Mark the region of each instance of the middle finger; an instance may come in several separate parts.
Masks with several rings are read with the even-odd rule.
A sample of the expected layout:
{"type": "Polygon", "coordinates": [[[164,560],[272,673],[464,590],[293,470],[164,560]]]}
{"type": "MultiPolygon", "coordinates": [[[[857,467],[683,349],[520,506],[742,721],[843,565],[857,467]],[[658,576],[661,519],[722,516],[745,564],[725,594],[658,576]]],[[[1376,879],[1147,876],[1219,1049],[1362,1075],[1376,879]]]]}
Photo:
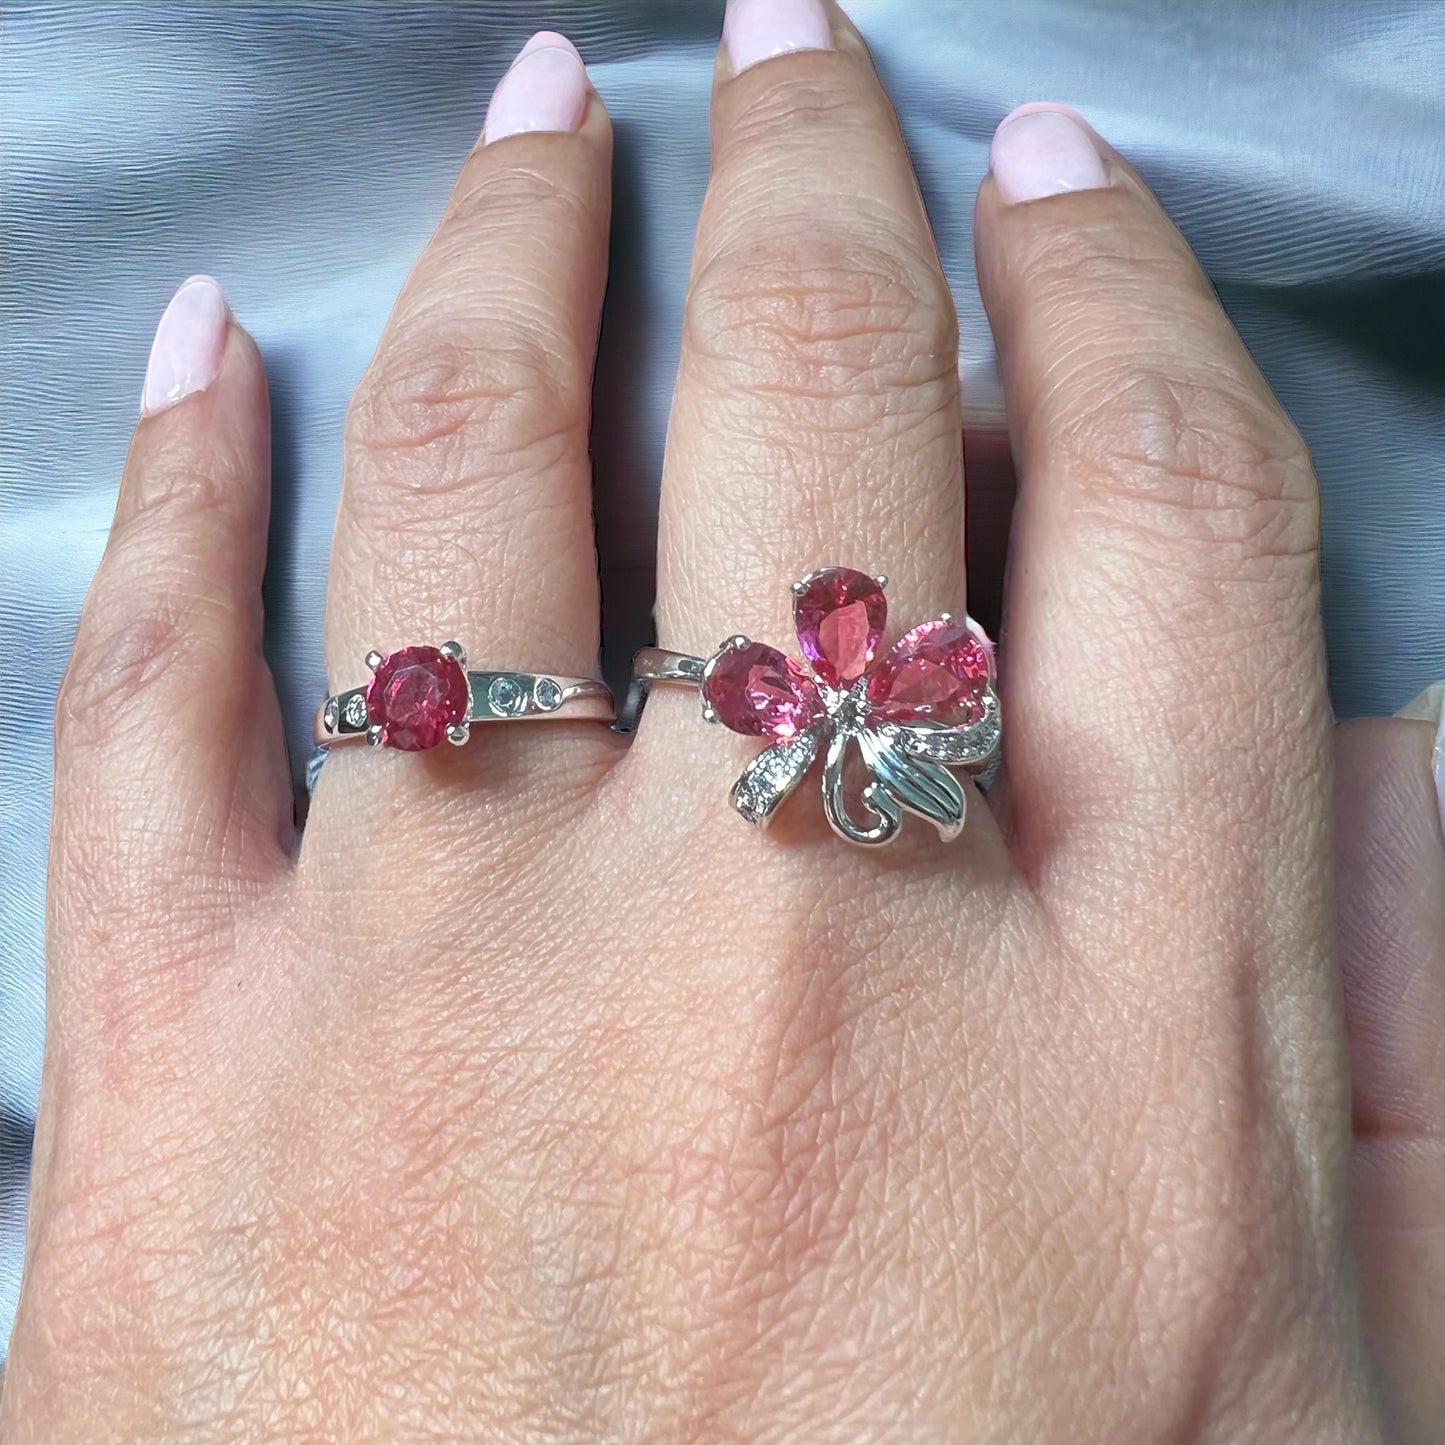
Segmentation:
{"type": "Polygon", "coordinates": [[[712,107],[713,167],[697,233],[663,481],[659,546],[659,631],[664,645],[705,652],[736,631],[786,647],[792,633],[789,582],[820,566],[841,565],[890,576],[891,614],[905,626],[963,604],[962,473],[956,317],[898,124],[861,39],[836,9],[819,1],[732,0],[716,68],[712,107]]]}

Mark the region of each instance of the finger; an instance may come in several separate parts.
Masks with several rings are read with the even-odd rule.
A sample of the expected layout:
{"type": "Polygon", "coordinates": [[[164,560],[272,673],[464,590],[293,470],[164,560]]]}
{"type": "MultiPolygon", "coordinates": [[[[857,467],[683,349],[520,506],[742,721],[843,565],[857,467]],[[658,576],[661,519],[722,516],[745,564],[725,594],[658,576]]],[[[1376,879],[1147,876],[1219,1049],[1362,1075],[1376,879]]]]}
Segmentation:
{"type": "Polygon", "coordinates": [[[841,565],[890,576],[890,610],[899,630],[963,602],[961,433],[955,314],[896,119],[859,35],[833,6],[734,0],[728,8],[712,97],[713,162],[696,238],[662,490],[659,553],[659,632],[667,645],[707,651],[732,631],[788,646],[792,634],[789,582],[822,565],[841,565]]]}
{"type": "Polygon", "coordinates": [[[527,44],[494,93],[481,140],[467,157],[438,228],[406,281],[373,359],[353,399],[346,428],[345,473],[333,548],[325,632],[333,684],[354,687],[365,652],[457,638],[476,667],[592,674],[597,656],[597,597],[587,440],[591,375],[605,273],[611,128],[571,42],[544,32],[527,44]]]}
{"type": "Polygon", "coordinates": [[[139,421],[124,470],[109,541],[81,614],[73,653],[57,703],[51,880],[58,940],[107,936],[108,948],[74,950],[76,959],[113,954],[132,929],[175,925],[174,907],[155,907],[157,899],[185,898],[187,916],[213,911],[238,892],[261,889],[287,864],[293,800],[277,705],[261,649],[261,590],[268,516],[269,419],[263,367],[253,342],[232,318],[217,284],[200,276],[183,284],[163,316],[152,350],[139,421]]]}
{"type": "Polygon", "coordinates": [[[1370,1338],[1402,1422],[1401,1438],[1429,1440],[1445,1437],[1445,1385],[1437,1365],[1445,1353],[1445,837],[1430,762],[1436,729],[1423,720],[1371,719],[1345,725],[1336,732],[1335,848],[1340,960],[1344,981],[1355,1129],[1352,1172],[1361,1297],[1370,1338]]]}
{"type": "Polygon", "coordinates": [[[1025,853],[1037,863],[1077,840],[1093,860],[1140,880],[1139,868],[1156,868],[1177,884],[1186,859],[1210,857],[1217,883],[1267,857],[1271,876],[1241,877],[1239,894],[1292,887],[1302,839],[1312,858],[1323,849],[1328,721],[1317,597],[1317,497],[1305,448],[1253,365],[1183,239],[1131,169],[1071,112],[1027,106],[1003,123],[992,144],[991,171],[978,196],[975,232],[980,286],[999,350],[1019,479],[1004,645],[1012,815],[1025,853]]]}

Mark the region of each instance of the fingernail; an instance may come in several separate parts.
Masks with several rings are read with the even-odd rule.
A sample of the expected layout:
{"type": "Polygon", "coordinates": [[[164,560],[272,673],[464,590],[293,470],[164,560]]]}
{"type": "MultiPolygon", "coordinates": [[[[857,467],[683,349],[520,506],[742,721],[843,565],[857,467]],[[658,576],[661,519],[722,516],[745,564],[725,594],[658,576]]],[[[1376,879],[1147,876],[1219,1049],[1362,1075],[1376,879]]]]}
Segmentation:
{"type": "Polygon", "coordinates": [[[833,48],[828,14],[822,0],[727,0],[722,39],[735,74],[763,60],[800,50],[828,50],[833,48]]]}
{"type": "Polygon", "coordinates": [[[1025,202],[1072,191],[1105,188],[1109,180],[1093,138],[1079,117],[1065,108],[1036,103],[1017,108],[1001,122],[991,143],[989,169],[1006,202],[1025,202]]]}
{"type": "Polygon", "coordinates": [[[219,373],[225,348],[230,311],[218,282],[207,276],[193,276],[183,283],[170,301],[159,322],[148,361],[142,396],[142,415],[153,415],[210,386],[219,373]]]}
{"type": "Polygon", "coordinates": [[[575,130],[582,121],[591,87],[580,53],[566,37],[554,32],[538,32],[525,45],[494,91],[483,126],[484,144],[525,132],[565,133],[575,130]]]}

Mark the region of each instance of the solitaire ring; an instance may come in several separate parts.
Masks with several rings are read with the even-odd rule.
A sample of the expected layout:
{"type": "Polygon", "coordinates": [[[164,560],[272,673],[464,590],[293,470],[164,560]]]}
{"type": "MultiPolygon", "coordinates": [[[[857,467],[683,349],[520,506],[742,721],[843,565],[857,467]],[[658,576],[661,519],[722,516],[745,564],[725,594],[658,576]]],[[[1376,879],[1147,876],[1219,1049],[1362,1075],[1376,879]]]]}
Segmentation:
{"type": "Polygon", "coordinates": [[[768,739],[770,745],[750,762],[731,790],[732,805],[748,821],[764,827],[822,753],[824,759],[822,786],[825,814],[835,832],[852,843],[877,846],[895,838],[906,810],[931,821],[945,840],[956,837],[965,823],[966,793],[949,768],[985,775],[998,759],[1002,731],[992,643],[978,623],[942,615],[910,629],[882,657],[876,657],[887,625],[886,579],[837,566],[810,573],[793,585],[795,630],[806,665],[746,636],[734,636],[706,658],[651,647],[636,654],[629,697],[617,726],[625,732],[634,729],[652,683],[678,683],[701,690],[704,717],[739,733],[768,739]],[[853,776],[844,764],[855,746],[866,776],[850,800],[853,776]]]}
{"type": "Polygon", "coordinates": [[[405,751],[424,751],[444,742],[466,744],[474,724],[552,719],[591,719],[609,723],[615,715],[611,691],[599,680],[546,674],[466,670],[465,653],[459,644],[450,640],[439,647],[413,646],[385,655],[373,650],[364,659],[373,676],[367,684],[329,696],[316,714],[313,736],[321,749],[362,741],[405,751]]]}

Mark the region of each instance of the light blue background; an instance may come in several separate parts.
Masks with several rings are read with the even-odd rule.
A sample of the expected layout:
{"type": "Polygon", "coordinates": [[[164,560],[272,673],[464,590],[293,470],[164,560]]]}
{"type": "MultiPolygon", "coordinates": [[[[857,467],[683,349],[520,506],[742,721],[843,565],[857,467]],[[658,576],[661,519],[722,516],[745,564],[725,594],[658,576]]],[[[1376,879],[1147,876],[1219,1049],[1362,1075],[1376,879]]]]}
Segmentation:
{"type": "MultiPolygon", "coordinates": [[[[647,567],[688,251],[707,168],[706,102],[721,7],[706,3],[491,3],[483,5],[11,4],[5,8],[0,83],[4,175],[0,499],[0,1340],[6,1338],[19,1274],[26,1164],[41,1055],[43,885],[52,703],[83,593],[103,545],[154,322],[177,281],[196,270],[217,274],[267,359],[275,412],[275,509],[267,633],[297,758],[322,678],[320,623],[343,410],[405,272],[431,229],[496,78],[534,28],[562,28],[578,42],[617,124],[615,260],[599,372],[598,525],[618,654],[645,626],[645,588],[625,583],[647,567]]],[[[904,122],[961,314],[972,473],[983,487],[998,470],[1000,402],[971,268],[970,212],[992,127],[1014,104],[1039,97],[1074,103],[1138,165],[1192,241],[1247,342],[1313,448],[1323,488],[1326,607],[1335,700],[1341,714],[1392,710],[1445,672],[1445,468],[1441,418],[1445,251],[1445,6],[1429,3],[1104,3],[1092,0],[851,0],[904,122]]]]}

